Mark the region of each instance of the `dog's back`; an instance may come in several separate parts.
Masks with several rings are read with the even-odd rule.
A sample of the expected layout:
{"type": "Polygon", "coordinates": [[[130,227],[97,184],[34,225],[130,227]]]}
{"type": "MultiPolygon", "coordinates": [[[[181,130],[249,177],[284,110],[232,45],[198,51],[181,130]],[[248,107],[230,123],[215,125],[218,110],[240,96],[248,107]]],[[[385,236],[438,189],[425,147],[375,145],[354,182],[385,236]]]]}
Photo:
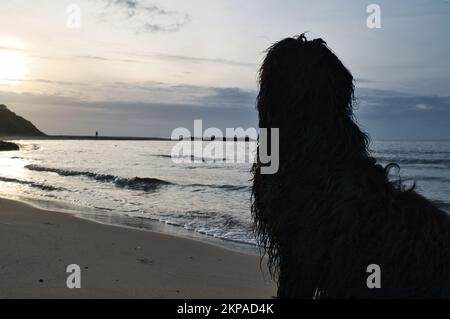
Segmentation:
{"type": "Polygon", "coordinates": [[[405,298],[450,297],[450,223],[449,216],[413,190],[404,190],[401,184],[388,181],[388,171],[376,163],[368,154],[368,138],[353,121],[353,77],[322,40],[307,41],[304,36],[283,40],[271,47],[261,69],[260,80],[261,87],[258,102],[260,127],[280,129],[280,170],[274,175],[261,175],[261,164],[258,160],[253,169],[254,176],[252,212],[261,244],[268,254],[272,271],[278,275],[279,288],[278,296],[282,298],[405,298]],[[381,272],[381,288],[369,288],[367,284],[368,265],[379,265],[381,272]]]}

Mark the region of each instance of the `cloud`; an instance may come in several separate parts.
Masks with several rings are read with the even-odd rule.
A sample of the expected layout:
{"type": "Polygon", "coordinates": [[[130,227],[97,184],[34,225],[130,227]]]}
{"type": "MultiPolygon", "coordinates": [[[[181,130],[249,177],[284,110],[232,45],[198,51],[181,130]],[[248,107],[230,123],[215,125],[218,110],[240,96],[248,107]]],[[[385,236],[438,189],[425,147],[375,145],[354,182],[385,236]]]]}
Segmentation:
{"type": "Polygon", "coordinates": [[[222,107],[233,107],[237,106],[244,107],[254,107],[257,95],[256,91],[244,90],[237,88],[211,88],[212,94],[206,96],[202,99],[200,101],[201,104],[210,105],[218,105],[222,107]]]}
{"type": "Polygon", "coordinates": [[[9,47],[4,46],[0,46],[0,50],[5,51],[15,51],[19,52],[23,51],[22,49],[9,47]]]}
{"type": "Polygon", "coordinates": [[[384,117],[401,116],[408,117],[421,116],[425,110],[428,113],[436,114],[436,116],[446,116],[450,115],[450,96],[420,95],[413,95],[390,90],[360,88],[356,90],[358,114],[367,117],[384,117]]]}
{"type": "Polygon", "coordinates": [[[355,112],[356,118],[363,129],[369,133],[372,138],[377,139],[387,139],[426,140],[447,139],[450,137],[450,100],[450,96],[416,95],[399,92],[390,90],[359,88],[356,93],[357,102],[357,108],[355,112]]]}
{"type": "Polygon", "coordinates": [[[369,84],[378,83],[378,81],[371,80],[366,78],[355,78],[355,82],[357,82],[359,84],[369,84]]]}
{"type": "Polygon", "coordinates": [[[113,58],[101,56],[91,55],[81,55],[77,56],[70,57],[67,59],[87,60],[97,61],[104,62],[114,62],[133,63],[145,63],[145,62],[137,60],[125,58],[113,58]]]}
{"type": "Polygon", "coordinates": [[[357,120],[364,130],[368,132],[373,139],[388,139],[425,140],[448,139],[450,135],[450,100],[450,96],[418,95],[404,93],[391,90],[360,88],[356,90],[357,108],[355,112],[357,120]]]}
{"type": "MultiPolygon", "coordinates": [[[[34,54],[35,51],[19,49],[20,48],[4,47],[0,46],[0,50],[9,51],[14,51],[27,53],[28,56],[45,60],[70,60],[75,59],[80,60],[104,62],[142,63],[147,63],[147,58],[169,61],[191,63],[212,63],[232,66],[249,67],[254,68],[258,67],[258,63],[248,62],[222,58],[212,58],[183,55],[169,54],[170,53],[151,52],[143,53],[115,52],[118,54],[128,56],[132,56],[139,59],[124,58],[110,57],[98,55],[93,55],[85,54],[87,55],[64,56],[47,56],[34,54]]],[[[355,79],[360,83],[376,83],[373,81],[362,79],[355,79]]]]}
{"type": "Polygon", "coordinates": [[[102,56],[94,55],[84,55],[69,57],[66,59],[71,59],[73,58],[83,60],[89,60],[109,62],[145,63],[149,59],[156,59],[164,61],[174,62],[197,63],[209,63],[226,65],[233,66],[249,67],[253,68],[258,67],[257,63],[248,62],[222,58],[214,58],[200,57],[184,55],[179,55],[166,53],[154,52],[139,53],[129,52],[115,52],[118,54],[128,56],[132,56],[136,59],[125,58],[127,59],[119,58],[114,58],[102,56]]]}
{"type": "Polygon", "coordinates": [[[0,102],[6,104],[13,110],[24,115],[31,120],[48,134],[90,134],[97,129],[103,135],[134,136],[157,136],[168,137],[176,127],[185,127],[192,130],[194,120],[199,119],[203,120],[204,128],[211,127],[217,127],[224,130],[228,127],[241,127],[245,128],[257,126],[257,116],[254,108],[237,106],[215,107],[185,103],[132,102],[126,101],[88,101],[78,98],[55,95],[4,92],[0,92],[0,102]]]}
{"type": "Polygon", "coordinates": [[[190,15],[177,12],[179,11],[165,9],[160,6],[153,4],[147,4],[146,1],[130,0],[96,0],[105,4],[106,8],[102,11],[101,20],[108,20],[109,15],[107,11],[112,11],[110,13],[119,13],[128,20],[128,25],[134,29],[136,34],[140,34],[166,32],[176,32],[191,21],[190,15]]]}
{"type": "Polygon", "coordinates": [[[426,104],[417,104],[416,107],[417,109],[422,110],[429,110],[433,109],[433,107],[426,104]]]}
{"type": "Polygon", "coordinates": [[[131,55],[139,59],[111,57],[96,55],[57,56],[48,56],[30,55],[28,56],[46,60],[72,60],[74,59],[79,60],[103,62],[111,62],[134,63],[139,63],[143,64],[148,63],[148,59],[155,59],[169,61],[191,63],[211,63],[232,66],[248,67],[255,68],[259,64],[221,58],[211,58],[169,54],[165,53],[155,53],[136,54],[134,53],[120,53],[118,54],[129,56],[131,55]]]}
{"type": "Polygon", "coordinates": [[[149,14],[153,14],[168,15],[176,12],[171,11],[167,11],[156,5],[147,5],[143,4],[143,1],[133,0],[102,0],[106,1],[109,6],[115,6],[123,8],[127,10],[128,17],[133,17],[143,11],[149,14]]]}
{"type": "Polygon", "coordinates": [[[70,86],[88,86],[89,84],[85,82],[81,82],[63,81],[54,80],[42,79],[13,79],[4,78],[0,79],[2,80],[10,82],[26,82],[31,83],[29,82],[36,83],[40,83],[57,85],[70,86]]]}
{"type": "MultiPolygon", "coordinates": [[[[235,87],[221,87],[184,84],[173,84],[155,81],[127,82],[116,81],[112,82],[95,83],[95,91],[103,94],[98,95],[105,97],[98,103],[118,102],[116,97],[128,96],[136,98],[124,102],[142,103],[177,104],[186,104],[211,108],[254,108],[257,95],[257,91],[235,87]],[[107,94],[112,92],[116,94],[107,94]]],[[[425,112],[431,115],[442,116],[450,116],[450,96],[414,95],[385,89],[357,88],[355,94],[356,99],[355,112],[358,117],[373,118],[411,117],[422,116],[425,112]]],[[[34,95],[30,93],[26,93],[22,96],[27,98],[31,94],[34,98],[33,103],[56,104],[77,104],[72,97],[66,97],[61,93],[54,95],[34,95]]],[[[86,88],[93,86],[87,82],[82,82],[35,78],[20,81],[55,85],[86,88]]],[[[8,96],[20,100],[18,95],[14,93],[0,92],[0,97],[8,96]]],[[[10,79],[2,79],[17,82],[20,80],[10,79]]]]}
{"type": "MultiPolygon", "coordinates": [[[[53,134],[83,134],[98,130],[104,134],[146,136],[168,136],[175,127],[190,127],[195,119],[202,119],[205,127],[218,127],[222,129],[229,127],[257,127],[257,115],[254,105],[256,92],[237,88],[226,88],[186,85],[171,85],[159,82],[126,83],[113,81],[106,89],[120,92],[120,88],[130,92],[131,89],[148,91],[150,97],[156,96],[158,92],[165,92],[167,97],[176,97],[177,100],[164,99],[145,101],[131,101],[114,99],[91,101],[59,94],[43,94],[0,92],[0,104],[4,103],[18,111],[30,112],[30,119],[47,132],[53,134]]],[[[357,98],[359,103],[356,116],[363,129],[369,132],[374,139],[386,139],[441,139],[450,137],[450,97],[413,95],[406,94],[392,90],[368,89],[358,89],[357,98]]],[[[116,96],[130,96],[129,94],[116,96]]]]}
{"type": "Polygon", "coordinates": [[[148,33],[163,32],[175,32],[179,31],[182,27],[191,21],[191,19],[189,15],[184,15],[186,16],[182,19],[174,23],[163,25],[164,24],[149,23],[145,23],[145,25],[140,29],[135,32],[138,34],[148,33]]]}
{"type": "Polygon", "coordinates": [[[0,100],[2,101],[0,104],[15,103],[28,103],[31,105],[49,104],[56,105],[77,105],[80,99],[72,97],[63,96],[54,94],[37,94],[29,92],[18,93],[5,91],[0,91],[0,100]]]}
{"type": "Polygon", "coordinates": [[[251,67],[255,67],[259,64],[255,63],[245,62],[226,59],[220,58],[211,58],[197,57],[181,55],[175,55],[163,53],[149,53],[143,56],[148,56],[157,58],[162,60],[177,61],[195,63],[201,63],[205,62],[210,63],[214,63],[227,65],[240,66],[251,67]]]}
{"type": "MultiPolygon", "coordinates": [[[[97,83],[95,89],[98,92],[115,92],[114,97],[129,96],[139,96],[139,99],[126,101],[123,103],[141,103],[138,101],[144,101],[152,103],[169,104],[186,104],[209,108],[222,108],[226,109],[237,108],[242,108],[253,109],[257,94],[255,90],[247,90],[235,87],[223,87],[201,86],[182,84],[178,84],[174,85],[166,83],[153,81],[137,82],[123,82],[117,81],[115,82],[97,83]],[[140,90],[143,94],[139,93],[140,90]]],[[[0,91],[0,97],[6,101],[31,102],[30,97],[33,97],[32,104],[53,104],[72,105],[85,104],[76,102],[79,98],[74,99],[72,94],[68,97],[61,93],[53,95],[44,95],[29,93],[20,94],[0,91]]],[[[23,81],[66,86],[76,86],[83,87],[84,92],[91,84],[83,82],[75,82],[41,79],[29,79],[23,81]]],[[[99,101],[100,103],[118,102],[110,95],[110,99],[99,101]]],[[[78,98],[82,94],[75,94],[78,98]]]]}
{"type": "Polygon", "coordinates": [[[179,84],[175,85],[159,82],[150,81],[146,82],[129,83],[119,82],[115,82],[110,85],[112,89],[141,90],[149,93],[149,95],[158,96],[160,100],[184,103],[208,107],[217,107],[228,108],[232,107],[253,108],[254,106],[257,94],[255,90],[247,90],[239,88],[226,87],[199,86],[184,84],[179,84]]]}

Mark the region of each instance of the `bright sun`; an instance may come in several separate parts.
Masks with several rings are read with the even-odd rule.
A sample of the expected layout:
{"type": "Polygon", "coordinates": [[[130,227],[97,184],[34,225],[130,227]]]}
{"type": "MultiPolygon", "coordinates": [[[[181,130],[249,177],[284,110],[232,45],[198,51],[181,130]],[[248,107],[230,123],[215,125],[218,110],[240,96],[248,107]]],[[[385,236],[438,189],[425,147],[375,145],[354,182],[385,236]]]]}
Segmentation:
{"type": "Polygon", "coordinates": [[[0,52],[0,81],[6,81],[10,80],[14,81],[24,79],[26,72],[26,61],[25,57],[21,54],[13,52],[0,52]]]}

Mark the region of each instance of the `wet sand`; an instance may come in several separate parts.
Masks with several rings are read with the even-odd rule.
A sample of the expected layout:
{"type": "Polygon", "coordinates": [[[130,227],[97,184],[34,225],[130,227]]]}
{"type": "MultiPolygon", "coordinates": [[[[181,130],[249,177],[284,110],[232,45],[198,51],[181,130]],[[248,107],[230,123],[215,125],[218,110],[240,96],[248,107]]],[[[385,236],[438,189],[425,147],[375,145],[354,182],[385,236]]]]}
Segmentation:
{"type": "Polygon", "coordinates": [[[270,298],[276,294],[275,284],[270,279],[266,267],[260,267],[259,257],[236,252],[202,242],[169,235],[101,224],[78,218],[68,214],[41,210],[20,202],[0,198],[0,298],[270,298]],[[81,270],[81,289],[69,289],[65,283],[70,274],[65,271],[69,264],[78,264],[81,270]]]}

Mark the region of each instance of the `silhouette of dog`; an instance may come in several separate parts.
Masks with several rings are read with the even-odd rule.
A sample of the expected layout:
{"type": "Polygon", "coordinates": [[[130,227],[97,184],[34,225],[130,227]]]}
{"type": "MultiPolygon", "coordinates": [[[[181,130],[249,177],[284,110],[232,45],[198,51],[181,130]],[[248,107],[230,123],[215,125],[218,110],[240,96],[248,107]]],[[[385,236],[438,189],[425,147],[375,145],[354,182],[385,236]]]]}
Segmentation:
{"type": "Polygon", "coordinates": [[[269,258],[269,265],[272,275],[278,278],[278,298],[450,298],[450,217],[411,188],[407,189],[400,181],[391,181],[389,171],[395,164],[382,167],[369,155],[367,135],[360,130],[353,117],[354,84],[352,75],[322,39],[309,40],[303,35],[294,38],[286,38],[269,48],[260,71],[260,90],[257,102],[260,128],[279,128],[279,169],[276,174],[268,175],[261,174],[262,162],[258,159],[253,168],[252,214],[260,246],[269,258]],[[371,275],[367,267],[374,264],[380,266],[380,286],[367,285],[371,275]]]}

